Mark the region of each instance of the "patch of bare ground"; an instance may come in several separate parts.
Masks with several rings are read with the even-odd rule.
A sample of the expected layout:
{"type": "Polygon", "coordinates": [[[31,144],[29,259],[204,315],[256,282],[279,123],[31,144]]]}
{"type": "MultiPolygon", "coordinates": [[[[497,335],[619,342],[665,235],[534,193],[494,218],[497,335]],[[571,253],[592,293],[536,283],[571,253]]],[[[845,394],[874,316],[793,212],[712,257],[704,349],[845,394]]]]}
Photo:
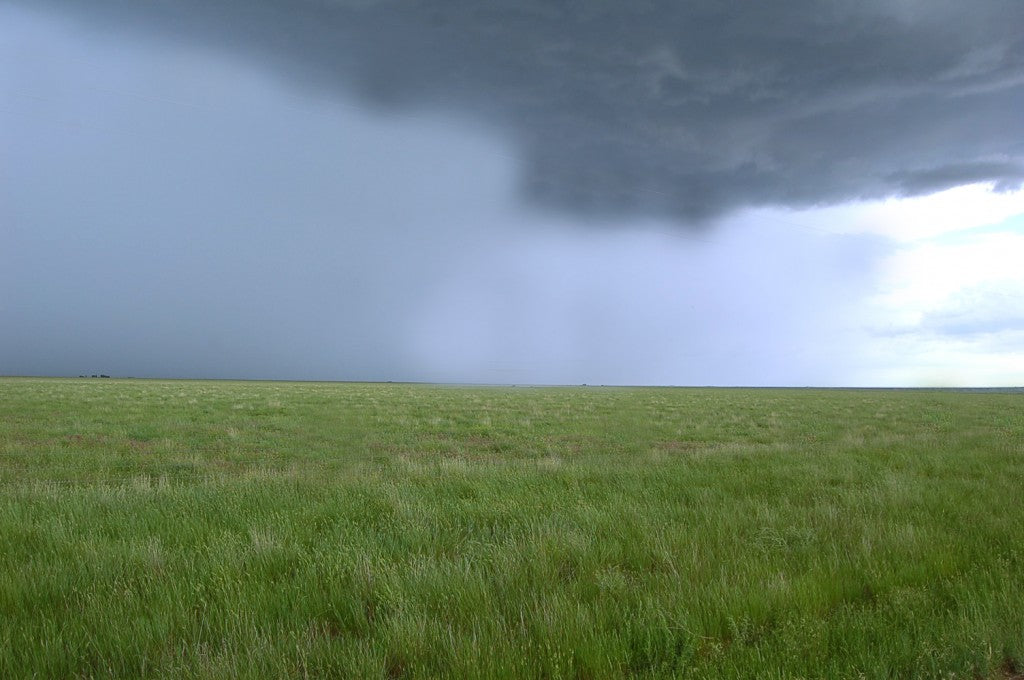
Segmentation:
{"type": "Polygon", "coordinates": [[[983,675],[979,670],[975,675],[976,680],[1024,680],[1024,669],[1011,658],[1005,658],[1002,662],[996,669],[994,675],[983,675]]]}
{"type": "Polygon", "coordinates": [[[1024,680],[1024,669],[1012,659],[1006,658],[1000,666],[998,678],[1002,680],[1024,680]]]}

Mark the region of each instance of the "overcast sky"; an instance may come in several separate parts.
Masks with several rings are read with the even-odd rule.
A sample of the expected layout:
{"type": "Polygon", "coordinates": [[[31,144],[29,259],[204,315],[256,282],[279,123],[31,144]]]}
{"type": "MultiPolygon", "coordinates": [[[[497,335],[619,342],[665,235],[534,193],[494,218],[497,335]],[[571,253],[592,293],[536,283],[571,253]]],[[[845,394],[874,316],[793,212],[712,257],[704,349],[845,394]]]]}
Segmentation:
{"type": "Polygon", "coordinates": [[[413,2],[409,0],[88,0],[0,0],[0,374],[532,383],[781,385],[1023,385],[1024,368],[1024,4],[1016,0],[926,0],[731,2],[413,2]]]}

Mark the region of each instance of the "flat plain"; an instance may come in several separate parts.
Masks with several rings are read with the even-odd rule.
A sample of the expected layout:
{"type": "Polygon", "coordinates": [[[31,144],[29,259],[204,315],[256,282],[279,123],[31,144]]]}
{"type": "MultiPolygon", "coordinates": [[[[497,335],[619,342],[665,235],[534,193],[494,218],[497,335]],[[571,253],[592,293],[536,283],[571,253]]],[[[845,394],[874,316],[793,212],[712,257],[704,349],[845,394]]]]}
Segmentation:
{"type": "Polygon", "coordinates": [[[0,378],[0,678],[186,678],[371,677],[1020,678],[1024,667],[1024,394],[905,390],[458,387],[388,384],[0,378]]]}

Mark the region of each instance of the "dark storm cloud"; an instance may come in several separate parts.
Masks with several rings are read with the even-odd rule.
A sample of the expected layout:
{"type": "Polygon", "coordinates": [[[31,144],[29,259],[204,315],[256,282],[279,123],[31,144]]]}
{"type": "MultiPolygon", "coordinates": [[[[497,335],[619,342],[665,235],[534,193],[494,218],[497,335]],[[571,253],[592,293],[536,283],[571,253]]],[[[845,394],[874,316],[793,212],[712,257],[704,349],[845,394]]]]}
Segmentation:
{"type": "Polygon", "coordinates": [[[893,178],[902,188],[903,195],[912,195],[933,192],[952,186],[982,182],[996,178],[993,188],[1000,191],[1011,191],[1019,188],[1024,181],[1024,164],[1010,163],[976,162],[978,163],[957,163],[921,170],[894,173],[893,178]]]}
{"type": "Polygon", "coordinates": [[[876,197],[928,193],[968,182],[992,182],[999,190],[1018,186],[1024,178],[1024,4],[1018,0],[926,0],[722,2],[633,0],[618,2],[343,0],[170,0],[161,3],[109,0],[34,0],[113,30],[161,34],[232,53],[270,69],[295,86],[352,95],[396,111],[440,109],[475,116],[512,134],[522,152],[521,192],[540,204],[590,215],[657,215],[694,219],[753,205],[805,206],[876,197]]]}

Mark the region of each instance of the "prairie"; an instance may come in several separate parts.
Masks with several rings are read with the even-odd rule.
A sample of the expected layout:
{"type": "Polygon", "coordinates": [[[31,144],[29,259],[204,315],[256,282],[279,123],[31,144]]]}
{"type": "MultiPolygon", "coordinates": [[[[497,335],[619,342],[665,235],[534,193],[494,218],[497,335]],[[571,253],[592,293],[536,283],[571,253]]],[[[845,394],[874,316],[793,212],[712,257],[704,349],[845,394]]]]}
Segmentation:
{"type": "Polygon", "coordinates": [[[459,387],[387,384],[0,378],[0,677],[190,678],[371,677],[1018,678],[1024,667],[1024,394],[901,390],[459,387]]]}

